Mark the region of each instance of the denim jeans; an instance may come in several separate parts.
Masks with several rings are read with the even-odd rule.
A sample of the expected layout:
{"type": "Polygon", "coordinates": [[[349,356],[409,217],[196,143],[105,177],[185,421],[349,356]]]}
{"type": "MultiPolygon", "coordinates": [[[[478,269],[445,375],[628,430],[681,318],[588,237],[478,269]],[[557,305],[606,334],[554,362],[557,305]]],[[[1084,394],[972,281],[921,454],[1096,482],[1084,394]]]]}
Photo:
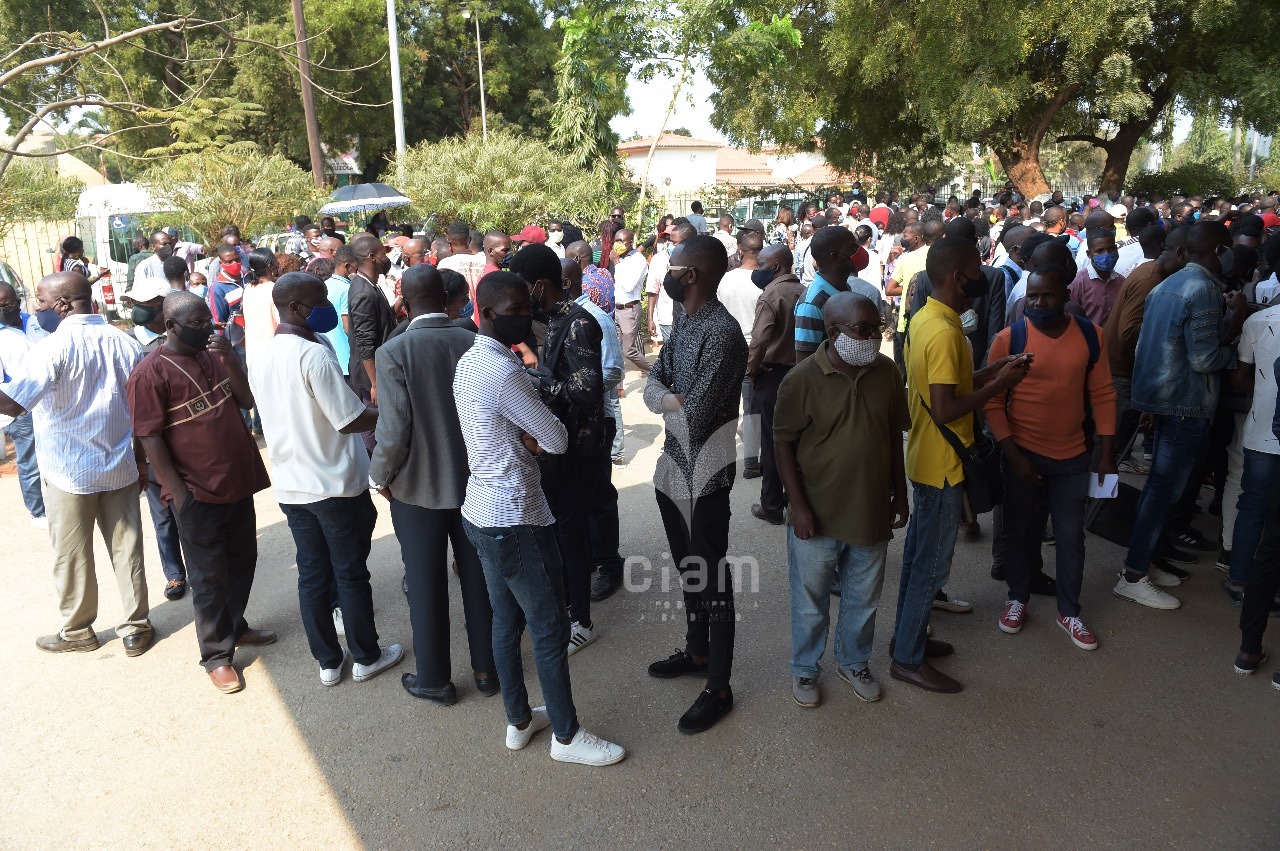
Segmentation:
{"type": "Polygon", "coordinates": [[[323,669],[339,668],[345,655],[338,641],[332,614],[332,596],[335,586],[346,632],[347,643],[356,662],[367,665],[377,661],[380,656],[367,561],[377,514],[367,491],[351,497],[336,497],[305,504],[281,504],[297,548],[298,586],[301,615],[311,653],[323,669]]]}
{"type": "Polygon", "coordinates": [[[1242,479],[1244,464],[1244,448],[1242,444],[1245,424],[1248,415],[1243,413],[1234,413],[1234,437],[1227,449],[1227,468],[1224,482],[1222,486],[1222,524],[1221,528],[1222,548],[1229,552],[1233,551],[1234,529],[1238,513],[1239,500],[1242,493],[1242,479]]]}
{"type": "Polygon", "coordinates": [[[1031,583],[1040,566],[1045,514],[1051,516],[1056,542],[1056,582],[1059,614],[1068,617],[1078,617],[1080,613],[1079,597],[1082,585],[1085,549],[1084,536],[1084,511],[1088,494],[1090,471],[1090,453],[1084,453],[1072,459],[1057,460],[1022,449],[1041,478],[1037,487],[1028,487],[1016,478],[1007,462],[1002,463],[1004,491],[1004,574],[1009,587],[1009,599],[1029,603],[1031,583]]]}
{"type": "Polygon", "coordinates": [[[1125,570],[1140,575],[1146,575],[1163,536],[1170,510],[1181,497],[1196,465],[1211,425],[1211,419],[1172,416],[1156,414],[1153,432],[1154,448],[1151,470],[1139,498],[1127,556],[1124,563],[1125,570]]]}
{"type": "Polygon", "coordinates": [[[742,441],[745,466],[758,466],[759,462],[761,438],[759,428],[759,418],[752,413],[752,404],[753,386],[750,377],[744,377],[742,384],[742,441]]]}
{"type": "Polygon", "coordinates": [[[1241,482],[1242,491],[1238,503],[1238,513],[1235,520],[1229,577],[1232,582],[1243,584],[1247,581],[1263,531],[1268,501],[1276,478],[1280,473],[1280,455],[1261,452],[1245,448],[1243,472],[1241,482]]]}
{"type": "Polygon", "coordinates": [[[664,344],[668,342],[672,334],[673,324],[659,324],[658,327],[660,338],[664,344]]]}
{"type": "Polygon", "coordinates": [[[792,647],[791,674],[800,677],[817,677],[820,671],[819,663],[825,651],[830,621],[830,592],[838,567],[841,591],[835,636],[835,659],[837,664],[856,671],[866,668],[871,655],[877,609],[882,587],[887,553],[887,541],[871,546],[857,546],[834,539],[815,535],[807,540],[801,540],[788,528],[788,559],[790,582],[792,647]]]}
{"type": "Polygon", "coordinates": [[[618,395],[616,389],[606,393],[605,405],[606,413],[612,417],[615,423],[616,431],[610,453],[614,457],[624,453],[624,436],[623,431],[624,427],[618,395]]]}
{"type": "Polygon", "coordinates": [[[905,544],[895,623],[895,661],[914,669],[923,663],[927,629],[935,596],[944,587],[950,572],[963,504],[964,486],[946,484],[941,489],[912,481],[913,503],[905,544]]]}
{"type": "Polygon", "coordinates": [[[518,725],[531,719],[531,710],[525,685],[520,643],[524,623],[529,625],[538,677],[554,734],[562,740],[575,736],[579,726],[572,695],[567,654],[570,626],[565,606],[562,566],[553,526],[478,527],[463,518],[464,529],[479,554],[493,611],[493,654],[509,725],[518,725]]]}
{"type": "Polygon", "coordinates": [[[27,412],[14,419],[4,430],[14,443],[19,484],[25,505],[32,518],[43,518],[46,513],[40,483],[40,476],[35,451],[34,431],[31,414],[27,412]]]}
{"type": "Polygon", "coordinates": [[[187,574],[183,558],[179,531],[171,504],[161,498],[162,488],[156,477],[154,467],[149,465],[149,480],[146,492],[150,514],[155,531],[162,569],[166,580],[186,580],[187,574]]]}

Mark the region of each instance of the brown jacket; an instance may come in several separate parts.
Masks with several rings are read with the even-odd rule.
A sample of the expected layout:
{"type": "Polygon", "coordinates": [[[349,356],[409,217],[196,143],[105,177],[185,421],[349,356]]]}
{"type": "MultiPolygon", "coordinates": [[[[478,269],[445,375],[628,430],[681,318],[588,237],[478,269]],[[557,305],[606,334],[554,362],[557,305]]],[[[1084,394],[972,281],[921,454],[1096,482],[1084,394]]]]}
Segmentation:
{"type": "Polygon", "coordinates": [[[788,272],[776,277],[763,291],[757,302],[747,365],[747,374],[754,377],[765,363],[791,365],[796,364],[795,347],[795,306],[804,297],[805,289],[796,276],[788,272]]]}
{"type": "Polygon", "coordinates": [[[1137,343],[1143,319],[1146,298],[1164,278],[1156,261],[1148,260],[1133,269],[1119,292],[1103,330],[1112,375],[1127,378],[1132,377],[1137,343]]]}

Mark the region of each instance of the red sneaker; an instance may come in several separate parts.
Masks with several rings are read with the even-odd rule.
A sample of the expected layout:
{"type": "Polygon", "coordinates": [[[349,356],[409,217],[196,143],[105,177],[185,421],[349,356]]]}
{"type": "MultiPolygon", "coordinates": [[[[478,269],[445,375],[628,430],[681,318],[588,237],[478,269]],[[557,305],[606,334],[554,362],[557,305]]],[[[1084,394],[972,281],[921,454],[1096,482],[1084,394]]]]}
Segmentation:
{"type": "Polygon", "coordinates": [[[999,626],[1001,630],[1009,634],[1017,634],[1022,628],[1026,615],[1026,605],[1016,600],[1009,600],[999,621],[999,626]]]}
{"type": "Polygon", "coordinates": [[[1099,647],[1097,639],[1078,617],[1065,617],[1060,614],[1057,618],[1058,625],[1069,634],[1073,643],[1078,647],[1084,650],[1095,650],[1099,647]]]}

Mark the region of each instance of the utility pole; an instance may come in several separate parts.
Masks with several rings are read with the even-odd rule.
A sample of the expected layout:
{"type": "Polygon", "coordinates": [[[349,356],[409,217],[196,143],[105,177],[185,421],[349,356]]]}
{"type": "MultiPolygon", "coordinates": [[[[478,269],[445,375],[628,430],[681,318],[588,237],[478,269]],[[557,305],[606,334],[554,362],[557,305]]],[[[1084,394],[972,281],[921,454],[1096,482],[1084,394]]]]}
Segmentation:
{"type": "Polygon", "coordinates": [[[311,78],[311,68],[309,58],[309,47],[303,9],[302,0],[292,0],[292,11],[294,23],[296,45],[301,81],[300,85],[314,184],[317,189],[322,189],[325,184],[325,162],[320,140],[320,134],[315,107],[311,78]]]}
{"type": "MultiPolygon", "coordinates": [[[[487,116],[484,83],[482,48],[479,15],[474,16],[477,50],[478,74],[480,105],[482,121],[482,141],[487,143],[487,116]]],[[[462,13],[464,20],[474,18],[470,7],[464,7],[462,13]]]]}
{"type": "Polygon", "coordinates": [[[396,15],[395,0],[387,0],[388,32],[390,55],[391,80],[397,159],[397,179],[399,182],[402,171],[406,145],[399,51],[398,30],[396,15]]]}

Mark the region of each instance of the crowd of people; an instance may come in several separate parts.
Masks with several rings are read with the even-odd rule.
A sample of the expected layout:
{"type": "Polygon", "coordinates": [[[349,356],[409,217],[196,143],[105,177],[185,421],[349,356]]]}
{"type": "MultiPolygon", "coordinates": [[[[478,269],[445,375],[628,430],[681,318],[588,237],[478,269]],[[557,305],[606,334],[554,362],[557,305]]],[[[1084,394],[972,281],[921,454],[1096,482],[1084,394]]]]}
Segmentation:
{"type": "Polygon", "coordinates": [[[681,575],[687,626],[683,648],[647,668],[654,678],[698,677],[706,686],[677,723],[683,734],[704,732],[731,712],[735,609],[729,496],[739,477],[761,480],[754,518],[785,529],[791,610],[791,693],[800,706],[816,707],[834,596],[836,673],[865,702],[883,695],[869,662],[892,530],[907,529],[888,664],[891,678],[936,693],[961,691],[962,684],[934,665],[955,648],[932,635],[932,612],[973,610],[945,590],[958,533],[977,534],[980,514],[992,512],[992,577],[1009,587],[996,627],[1012,636],[1029,624],[1032,594],[1055,598],[1055,621],[1076,648],[1096,650],[1100,640],[1082,618],[1086,509],[1104,511],[1118,472],[1146,476],[1113,594],[1154,610],[1171,610],[1197,551],[1217,550],[1226,599],[1241,607],[1237,673],[1252,674],[1267,657],[1260,644],[1268,617],[1280,614],[1280,416],[1278,412],[1280,223],[1276,194],[1232,199],[1087,197],[1076,211],[1059,194],[1029,202],[1010,190],[993,200],[864,194],[858,184],[819,207],[783,208],[772,223],[721,217],[712,231],[698,202],[642,241],[619,206],[589,240],[567,220],[484,234],[457,220],[440,234],[397,231],[382,215],[356,237],[301,216],[283,252],[246,245],[233,224],[197,271],[200,248],[158,229],[130,266],[128,333],[95,312],[88,265],[74,237],[62,244],[63,269],[38,282],[33,316],[0,284],[0,412],[17,451],[20,490],[33,522],[50,533],[62,628],[35,643],[48,653],[97,650],[97,588],[92,541],[95,525],[106,541],[123,602],[119,634],[127,656],[142,655],[152,642],[139,498],[146,493],[170,600],[191,592],[200,662],[219,692],[244,688],[234,648],[277,641],[245,620],[257,560],[255,494],[271,487],[295,541],[301,621],[324,687],[366,680],[402,662],[405,649],[378,634],[368,564],[379,497],[386,500],[402,555],[416,669],[401,676],[408,695],[446,706],[459,700],[450,664],[449,575],[458,577],[475,691],[504,697],[507,748],[520,749],[549,726],[553,759],[596,766],[623,760],[625,749],[588,732],[577,719],[568,661],[602,634],[592,608],[622,587],[618,500],[611,471],[628,460],[619,400],[628,363],[644,380],[643,402],[666,426],[653,484],[668,549],[681,575]],[[1223,516],[1220,543],[1191,525],[1205,483],[1216,489],[1209,511],[1223,516]],[[527,627],[544,705],[531,706],[520,653],[527,627]],[[1044,546],[1056,546],[1055,577],[1043,572],[1044,546]]]}

